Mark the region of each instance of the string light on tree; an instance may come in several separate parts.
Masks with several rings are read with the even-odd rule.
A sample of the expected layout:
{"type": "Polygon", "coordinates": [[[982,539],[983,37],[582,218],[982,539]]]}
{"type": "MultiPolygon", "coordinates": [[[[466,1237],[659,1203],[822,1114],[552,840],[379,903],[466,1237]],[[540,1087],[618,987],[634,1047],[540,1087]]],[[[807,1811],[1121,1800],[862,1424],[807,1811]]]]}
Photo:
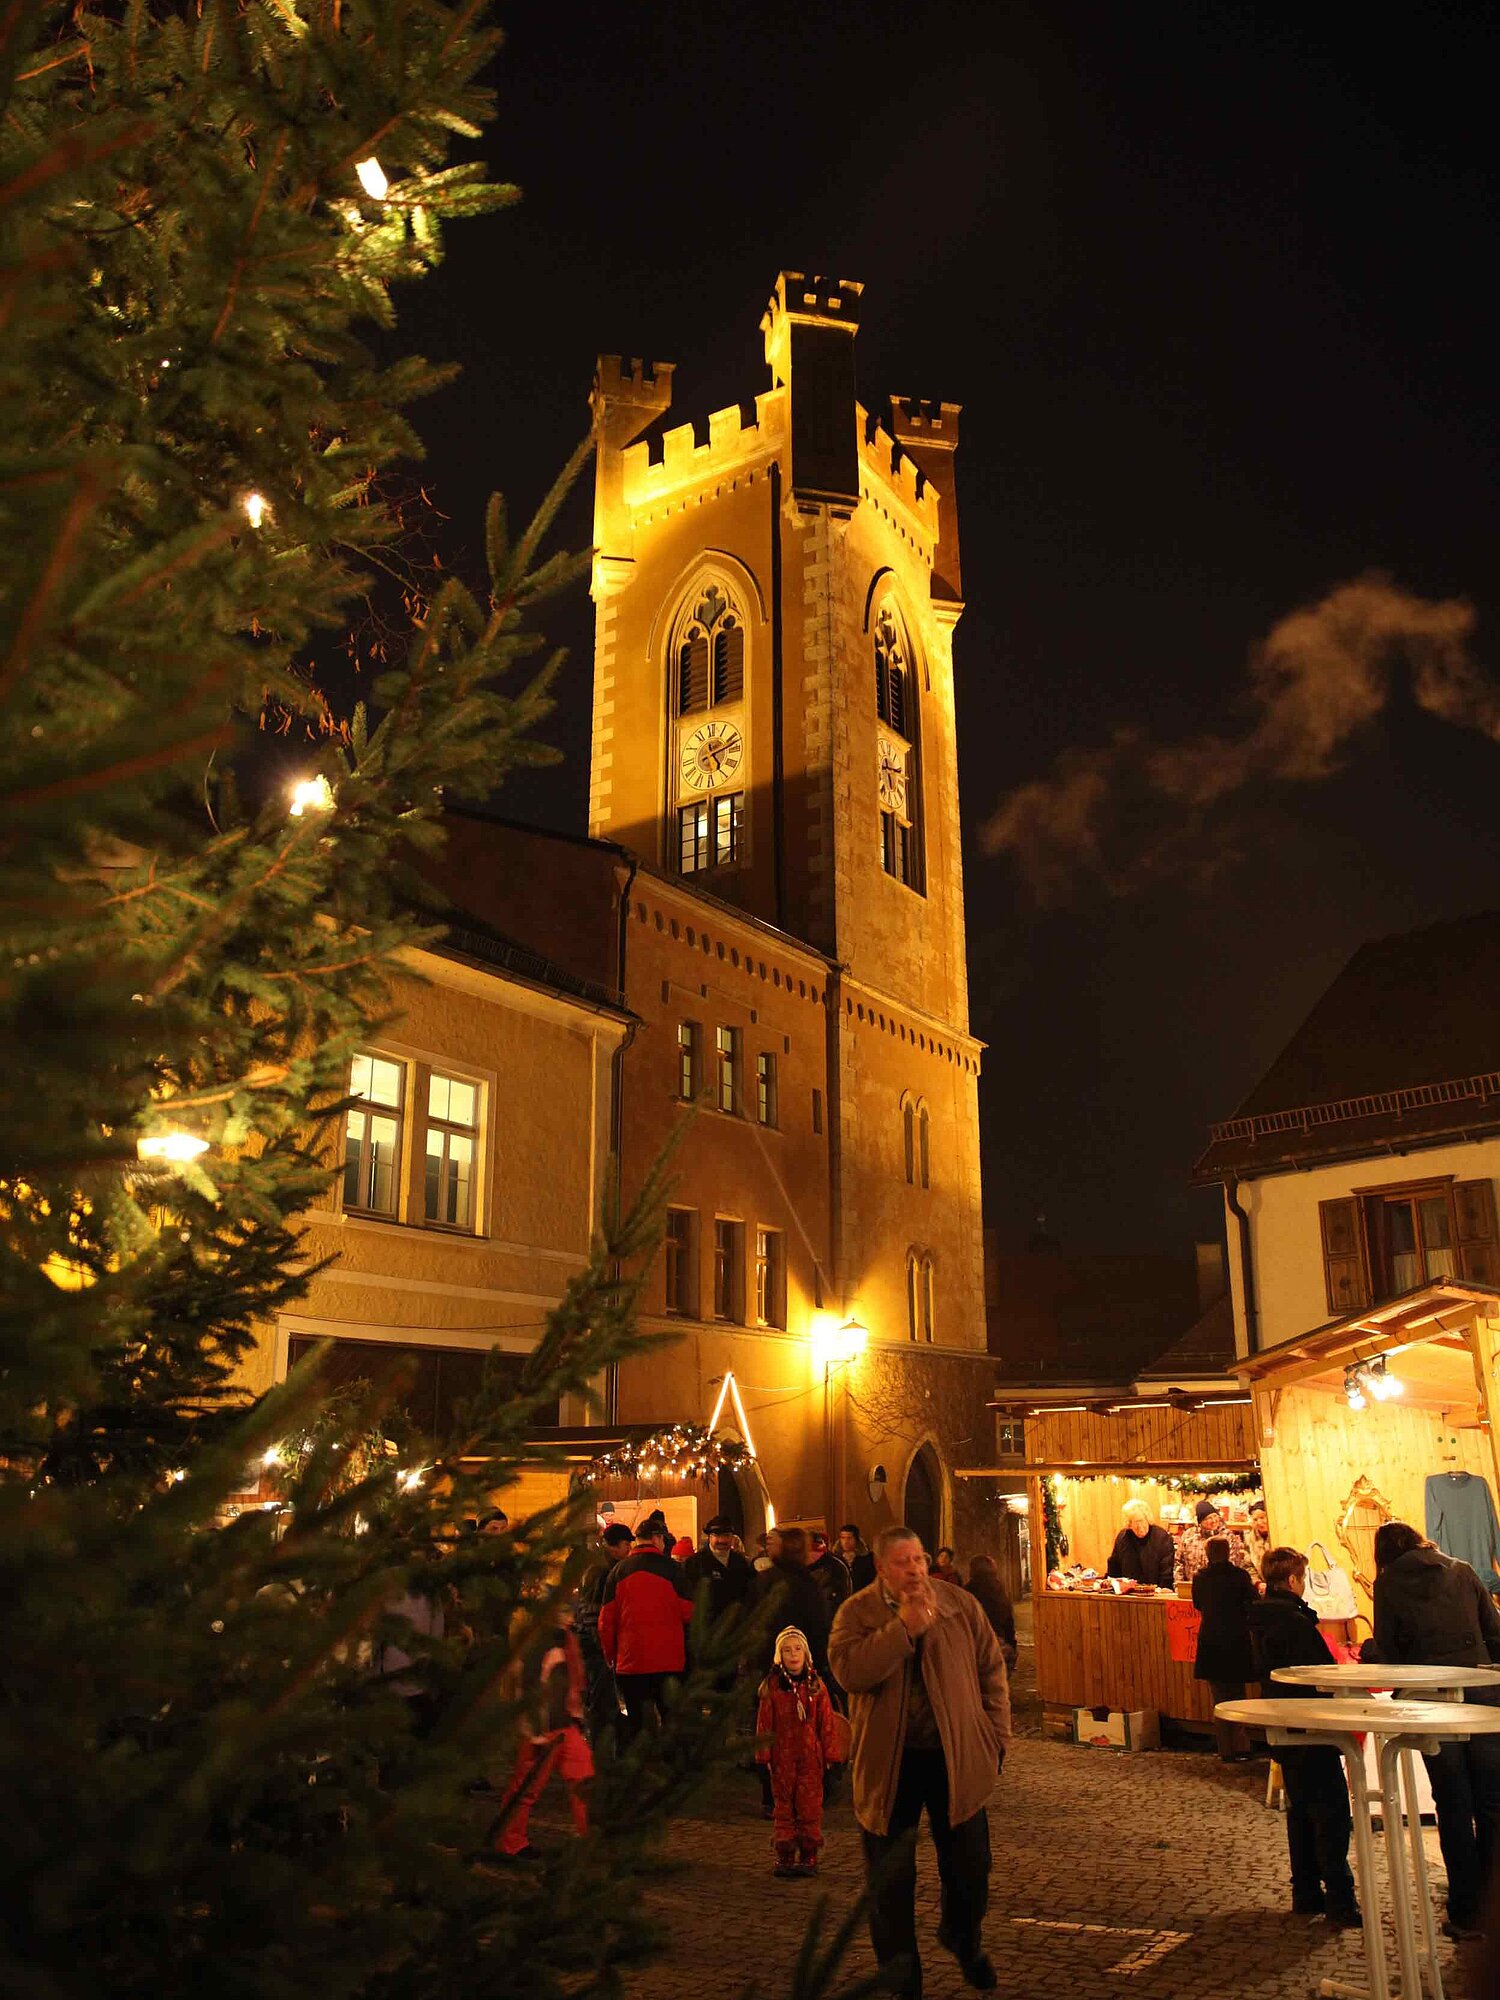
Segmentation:
{"type": "Polygon", "coordinates": [[[175,1166],[187,1164],[201,1157],[209,1148],[209,1140],[179,1129],[143,1135],[137,1140],[137,1155],[141,1162],[154,1165],[175,1166]]]}
{"type": "Polygon", "coordinates": [[[312,777],[298,781],[291,788],[289,813],[291,818],[302,818],[306,813],[333,811],[335,804],[335,795],[327,777],[320,773],[312,777]]]}
{"type": "Polygon", "coordinates": [[[240,504],[251,528],[257,530],[261,527],[263,521],[270,511],[269,503],[259,491],[253,490],[243,496],[240,504]]]}
{"type": "Polygon", "coordinates": [[[376,201],[383,201],[389,192],[389,181],[378,159],[371,156],[356,163],[355,172],[362,188],[369,198],[376,201]]]}

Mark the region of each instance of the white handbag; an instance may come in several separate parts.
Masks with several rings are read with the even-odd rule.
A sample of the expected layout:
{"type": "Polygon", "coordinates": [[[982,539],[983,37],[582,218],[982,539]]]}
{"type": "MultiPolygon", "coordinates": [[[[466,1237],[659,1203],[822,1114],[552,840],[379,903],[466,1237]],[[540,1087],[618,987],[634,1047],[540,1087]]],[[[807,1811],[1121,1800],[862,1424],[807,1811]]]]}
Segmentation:
{"type": "Polygon", "coordinates": [[[1304,1599],[1320,1621],[1336,1621],[1353,1619],[1359,1615],[1359,1608],[1351,1579],[1346,1571],[1332,1562],[1325,1545],[1314,1541],[1309,1548],[1309,1565],[1306,1576],[1304,1599]],[[1320,1553],[1322,1559],[1320,1565],[1316,1559],[1320,1553]]]}

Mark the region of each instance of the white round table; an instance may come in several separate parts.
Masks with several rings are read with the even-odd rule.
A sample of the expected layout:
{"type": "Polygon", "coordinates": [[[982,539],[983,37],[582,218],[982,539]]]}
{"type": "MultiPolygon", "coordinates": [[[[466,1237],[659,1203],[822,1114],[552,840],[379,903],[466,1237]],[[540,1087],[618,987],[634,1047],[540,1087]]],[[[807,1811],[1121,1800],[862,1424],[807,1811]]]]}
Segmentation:
{"type": "MultiPolygon", "coordinates": [[[[1274,1682],[1342,1694],[1367,1694],[1386,1690],[1421,1701],[1463,1703],[1466,1689],[1500,1686],[1500,1669],[1350,1661],[1275,1669],[1270,1677],[1274,1682]]],[[[1434,2000],[1443,2000],[1432,1899],[1422,1833],[1416,1768],[1411,1744],[1398,1744],[1392,1761],[1398,1766],[1421,1937],[1421,1950],[1434,2000]]],[[[1377,1754],[1377,1788],[1370,1790],[1362,1760],[1358,1786],[1352,1784],[1354,1810],[1379,1808],[1385,1833],[1392,1898],[1397,1907],[1398,1949],[1402,1942],[1401,1910],[1409,1910],[1407,1883],[1398,1835],[1403,1815],[1401,1795],[1396,1795],[1394,1817],[1377,1754]]],[[[1403,1952],[1402,1983],[1407,1986],[1415,1976],[1403,1952]]],[[[1418,1953],[1415,1936],[1408,1938],[1410,1955],[1418,1953]]]]}
{"type": "MultiPolygon", "coordinates": [[[[1368,1987],[1356,1987],[1334,1979],[1322,1980],[1319,1992],[1352,2000],[1394,2000],[1383,1947],[1361,1737],[1374,1736],[1379,1748],[1380,1797],[1384,1821],[1394,1922],[1401,1972],[1400,2000],[1421,2000],[1425,1974],[1434,2000],[1444,2000],[1429,1896],[1425,1896],[1422,1944],[1419,1949],[1401,1841],[1400,1759],[1416,1750],[1434,1754],[1443,1744],[1480,1735],[1500,1735],[1500,1707],[1420,1698],[1388,1701],[1336,1693],[1330,1696],[1246,1699],[1216,1704],[1215,1715],[1224,1720],[1263,1729],[1272,1748],[1333,1747],[1343,1757],[1353,1805],[1354,1871],[1360,1900],[1368,1987]]],[[[1420,1854],[1420,1818],[1413,1819],[1413,1863],[1419,1884],[1426,1889],[1425,1854],[1420,1854]]],[[[1390,1686],[1398,1668],[1359,1668],[1359,1677],[1375,1676],[1375,1686],[1390,1686]]],[[[1452,1689],[1452,1674],[1468,1671],[1489,1682],[1485,1670],[1439,1669],[1452,1689]]],[[[1341,1670],[1331,1667],[1314,1671],[1331,1675],[1341,1670]]]]}

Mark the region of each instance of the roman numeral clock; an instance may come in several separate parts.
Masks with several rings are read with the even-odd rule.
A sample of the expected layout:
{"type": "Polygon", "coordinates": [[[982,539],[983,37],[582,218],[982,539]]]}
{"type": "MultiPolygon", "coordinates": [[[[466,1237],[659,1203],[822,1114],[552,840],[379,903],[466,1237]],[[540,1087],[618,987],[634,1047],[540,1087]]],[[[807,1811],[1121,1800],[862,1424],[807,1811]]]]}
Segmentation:
{"type": "Polygon", "coordinates": [[[743,758],[743,739],[739,729],[729,722],[707,721],[690,730],[684,730],[680,739],[680,772],[684,788],[696,792],[712,791],[731,782],[739,771],[743,758]]]}

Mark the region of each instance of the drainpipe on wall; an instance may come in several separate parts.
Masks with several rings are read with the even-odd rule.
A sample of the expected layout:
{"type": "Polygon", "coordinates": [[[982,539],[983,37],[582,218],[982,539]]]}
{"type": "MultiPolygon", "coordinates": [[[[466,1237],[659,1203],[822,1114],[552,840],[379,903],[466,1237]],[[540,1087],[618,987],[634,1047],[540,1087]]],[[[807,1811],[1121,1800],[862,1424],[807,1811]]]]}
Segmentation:
{"type": "MultiPolygon", "coordinates": [[[[612,1058],[611,1150],[613,1155],[613,1186],[610,1193],[616,1215],[623,1210],[623,1100],[624,1058],[635,1037],[637,1023],[631,1021],[612,1058]]],[[[628,873],[620,894],[617,949],[617,987],[622,1003],[626,1004],[626,962],[631,890],[639,868],[638,858],[631,854],[628,858],[628,873]]],[[[605,1379],[605,1423],[611,1426],[617,1424],[619,1399],[618,1362],[607,1364],[605,1379]]],[[[617,1281],[619,1277],[619,1260],[614,1260],[611,1276],[617,1281]]]]}
{"type": "Polygon", "coordinates": [[[781,465],[773,459],[770,470],[771,538],[771,572],[772,676],[772,831],[775,922],[779,928],[786,929],[787,891],[786,887],[785,798],[783,734],[784,729],[782,568],[781,465]]]}
{"type": "Polygon", "coordinates": [[[1226,1202],[1238,1225],[1239,1257],[1242,1299],[1246,1326],[1247,1352],[1254,1353],[1259,1350],[1258,1321],[1249,1214],[1239,1200],[1240,1179],[1236,1174],[1226,1184],[1226,1202]]]}

